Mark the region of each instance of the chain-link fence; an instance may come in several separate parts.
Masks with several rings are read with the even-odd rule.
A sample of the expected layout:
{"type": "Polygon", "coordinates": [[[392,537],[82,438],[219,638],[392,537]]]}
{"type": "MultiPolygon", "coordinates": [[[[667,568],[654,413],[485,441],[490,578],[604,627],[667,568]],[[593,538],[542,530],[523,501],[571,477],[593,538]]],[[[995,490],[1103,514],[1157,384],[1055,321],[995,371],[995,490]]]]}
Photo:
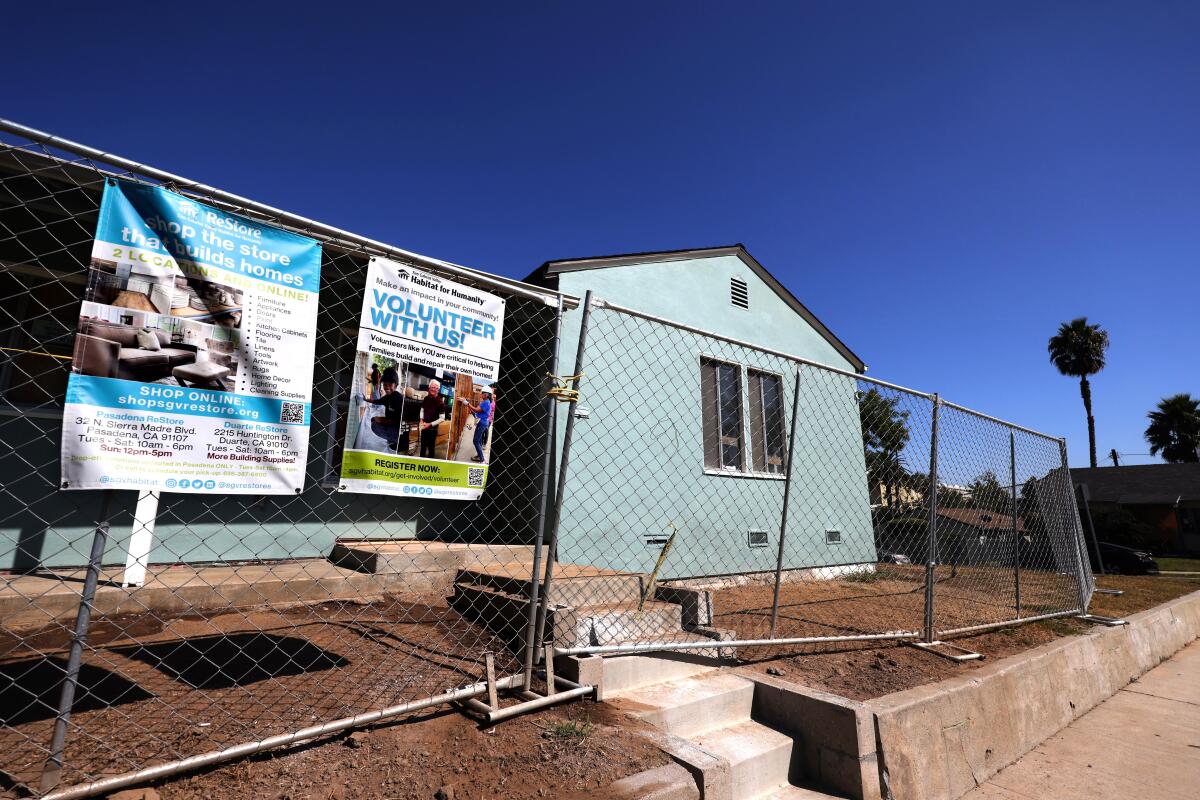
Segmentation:
{"type": "Polygon", "coordinates": [[[3,123],[0,127],[0,486],[0,700],[3,792],[82,796],[454,700],[496,709],[484,676],[525,703],[586,693],[589,689],[533,671],[544,643],[561,654],[649,649],[749,657],[778,648],[857,640],[914,640],[1085,610],[1091,589],[1061,442],[896,386],[602,303],[588,304],[390,247],[123,159],[3,123]],[[64,403],[103,183],[111,177],[173,189],[208,204],[318,239],[323,249],[306,487],[294,496],[61,491],[58,482],[64,403]],[[386,256],[507,298],[487,489],[476,503],[339,493],[342,442],[354,418],[356,344],[367,259],[386,256]],[[578,381],[556,381],[578,349],[578,381]]]}
{"type": "MultiPolygon", "coordinates": [[[[559,296],[416,256],[76,146],[6,131],[0,142],[0,475],[4,500],[0,533],[0,744],[5,785],[14,791],[86,784],[112,776],[240,746],[242,752],[303,739],[294,732],[396,713],[456,689],[460,700],[485,694],[486,652],[492,652],[498,685],[545,691],[524,676],[528,597],[546,508],[552,414],[545,391],[556,366],[559,296]],[[294,496],[148,494],[135,491],[60,491],[58,480],[63,405],[104,181],[108,177],[168,187],[203,202],[318,239],[323,250],[306,486],[294,496]],[[503,296],[507,302],[487,489],[477,502],[423,500],[337,492],[368,259],[379,254],[503,296]],[[145,576],[129,587],[126,563],[152,537],[145,576]],[[80,614],[81,596],[95,590],[91,605],[80,614]],[[88,575],[90,555],[101,568],[88,575]]],[[[131,314],[146,295],[129,286],[111,305],[131,314]]],[[[471,446],[471,433],[459,431],[460,443],[437,441],[440,448],[471,446]]],[[[303,372],[311,367],[283,356],[285,367],[303,372]]],[[[420,392],[425,379],[413,372],[408,389],[420,392]]]]}
{"type": "Polygon", "coordinates": [[[594,300],[588,306],[582,329],[581,396],[563,430],[571,438],[556,537],[556,577],[545,595],[575,609],[570,624],[546,629],[560,653],[599,653],[665,649],[701,652],[737,647],[740,657],[771,654],[771,648],[853,640],[924,640],[1086,610],[1091,587],[1062,442],[908,389],[594,300]]]}

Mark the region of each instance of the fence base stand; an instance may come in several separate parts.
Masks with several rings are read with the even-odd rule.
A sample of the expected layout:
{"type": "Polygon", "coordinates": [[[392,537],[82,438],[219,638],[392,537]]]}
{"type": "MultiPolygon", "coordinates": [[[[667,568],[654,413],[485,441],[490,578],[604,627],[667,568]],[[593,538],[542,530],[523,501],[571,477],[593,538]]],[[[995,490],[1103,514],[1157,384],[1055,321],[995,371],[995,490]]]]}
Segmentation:
{"type": "Polygon", "coordinates": [[[953,661],[960,662],[982,659],[984,656],[980,653],[963,648],[944,641],[936,640],[929,642],[908,642],[904,643],[921,650],[953,661]]]}
{"type": "Polygon", "coordinates": [[[1075,617],[1080,620],[1100,625],[1112,627],[1119,627],[1129,624],[1123,619],[1091,614],[1080,614],[1075,617]]]}
{"type": "Polygon", "coordinates": [[[1099,588],[1098,587],[1093,589],[1093,593],[1098,594],[1103,594],[1107,595],[1120,596],[1124,594],[1124,590],[1099,588]]]}
{"type": "Polygon", "coordinates": [[[537,695],[531,692],[521,692],[522,696],[528,698],[525,702],[495,710],[487,715],[487,721],[492,724],[532,711],[538,710],[558,703],[592,694],[596,691],[593,686],[580,686],[580,687],[542,696],[537,695]]]}

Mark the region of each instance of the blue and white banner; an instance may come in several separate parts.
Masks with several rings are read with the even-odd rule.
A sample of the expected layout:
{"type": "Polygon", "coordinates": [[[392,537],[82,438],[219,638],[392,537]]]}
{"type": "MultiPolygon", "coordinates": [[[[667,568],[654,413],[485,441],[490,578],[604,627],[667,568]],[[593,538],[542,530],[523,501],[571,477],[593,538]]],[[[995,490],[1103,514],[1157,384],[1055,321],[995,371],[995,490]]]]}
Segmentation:
{"type": "Polygon", "coordinates": [[[118,488],[197,493],[292,494],[303,490],[309,431],[321,252],[318,241],[221,210],[158,187],[109,179],[105,187],[64,408],[62,489],[118,488]]]}

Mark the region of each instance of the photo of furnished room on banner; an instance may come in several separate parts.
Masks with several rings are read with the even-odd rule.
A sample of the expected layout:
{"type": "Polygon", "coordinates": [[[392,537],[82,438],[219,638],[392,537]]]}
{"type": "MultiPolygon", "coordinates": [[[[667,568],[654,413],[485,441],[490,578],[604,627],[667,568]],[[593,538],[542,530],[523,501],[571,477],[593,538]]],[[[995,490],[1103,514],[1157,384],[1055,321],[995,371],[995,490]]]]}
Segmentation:
{"type": "Polygon", "coordinates": [[[497,375],[504,316],[504,299],[385,259],[373,258],[369,268],[354,368],[340,484],[341,491],[410,495],[454,499],[477,499],[486,482],[499,390],[497,375]]]}

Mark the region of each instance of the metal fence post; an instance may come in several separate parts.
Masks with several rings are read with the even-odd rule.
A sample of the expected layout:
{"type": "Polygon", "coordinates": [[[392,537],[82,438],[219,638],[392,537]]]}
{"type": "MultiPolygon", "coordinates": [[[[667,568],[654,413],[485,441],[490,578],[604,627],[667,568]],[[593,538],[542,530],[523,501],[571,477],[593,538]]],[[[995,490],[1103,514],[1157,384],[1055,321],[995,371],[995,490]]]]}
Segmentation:
{"type": "MultiPolygon", "coordinates": [[[[592,291],[587,289],[582,304],[582,316],[573,374],[577,378],[574,382],[575,394],[571,395],[567,408],[567,418],[557,478],[554,509],[547,545],[547,557],[544,581],[536,626],[536,648],[540,648],[544,640],[550,591],[553,579],[558,534],[566,486],[567,474],[575,420],[575,413],[585,360],[585,351],[592,304],[592,291]]],[[[554,687],[550,686],[547,691],[553,691],[554,687]]]]}
{"type": "Polygon", "coordinates": [[[1077,563],[1076,576],[1076,584],[1079,608],[1079,613],[1086,613],[1088,605],[1088,592],[1085,584],[1088,570],[1087,558],[1082,549],[1082,531],[1069,468],[1065,438],[1060,438],[1059,443],[1061,462],[1065,485],[1064,490],[1069,506],[1067,513],[1070,524],[1070,535],[1074,541],[1077,563]]]}
{"type": "Polygon", "coordinates": [[[1015,448],[1015,434],[1010,428],[1010,469],[1012,500],[1012,522],[1014,542],[1014,579],[1016,619],[1021,619],[1021,576],[1020,572],[1021,552],[1021,537],[1019,526],[1015,448]]]}
{"type": "Polygon", "coordinates": [[[934,393],[932,397],[933,406],[932,414],[929,486],[929,509],[924,618],[924,641],[931,643],[934,639],[934,593],[935,567],[937,555],[937,528],[936,517],[937,513],[938,465],[938,427],[939,409],[941,402],[939,394],[934,393]]]}
{"type": "Polygon", "coordinates": [[[795,372],[795,383],[786,464],[786,468],[778,546],[771,620],[769,638],[775,639],[779,605],[781,575],[785,548],[785,539],[788,515],[795,435],[800,387],[800,368],[795,372]]]}
{"type": "Polygon", "coordinates": [[[77,687],[83,649],[86,642],[92,609],[99,578],[101,563],[108,538],[109,520],[113,490],[104,490],[101,495],[99,512],[70,646],[66,671],[61,691],[48,757],[44,765],[40,783],[41,792],[49,791],[57,785],[61,778],[66,735],[77,687]]]}
{"type": "MultiPolygon", "coordinates": [[[[557,407],[557,401],[553,395],[548,394],[545,401],[547,413],[542,470],[542,495],[535,537],[529,594],[528,622],[526,630],[523,686],[526,691],[530,691],[535,655],[542,550],[549,500],[549,475],[552,463],[554,428],[553,422],[557,407]]],[[[563,310],[563,300],[560,294],[557,305],[553,351],[551,359],[550,374],[555,377],[558,372],[563,310]]],[[[553,687],[549,687],[546,693],[553,693],[553,687]]]]}
{"type": "Polygon", "coordinates": [[[1097,536],[1094,525],[1094,521],[1090,512],[1090,494],[1086,484],[1080,484],[1075,487],[1077,504],[1081,519],[1086,525],[1087,531],[1096,560],[1098,569],[1101,575],[1107,575],[1100,550],[1097,536]]]}

